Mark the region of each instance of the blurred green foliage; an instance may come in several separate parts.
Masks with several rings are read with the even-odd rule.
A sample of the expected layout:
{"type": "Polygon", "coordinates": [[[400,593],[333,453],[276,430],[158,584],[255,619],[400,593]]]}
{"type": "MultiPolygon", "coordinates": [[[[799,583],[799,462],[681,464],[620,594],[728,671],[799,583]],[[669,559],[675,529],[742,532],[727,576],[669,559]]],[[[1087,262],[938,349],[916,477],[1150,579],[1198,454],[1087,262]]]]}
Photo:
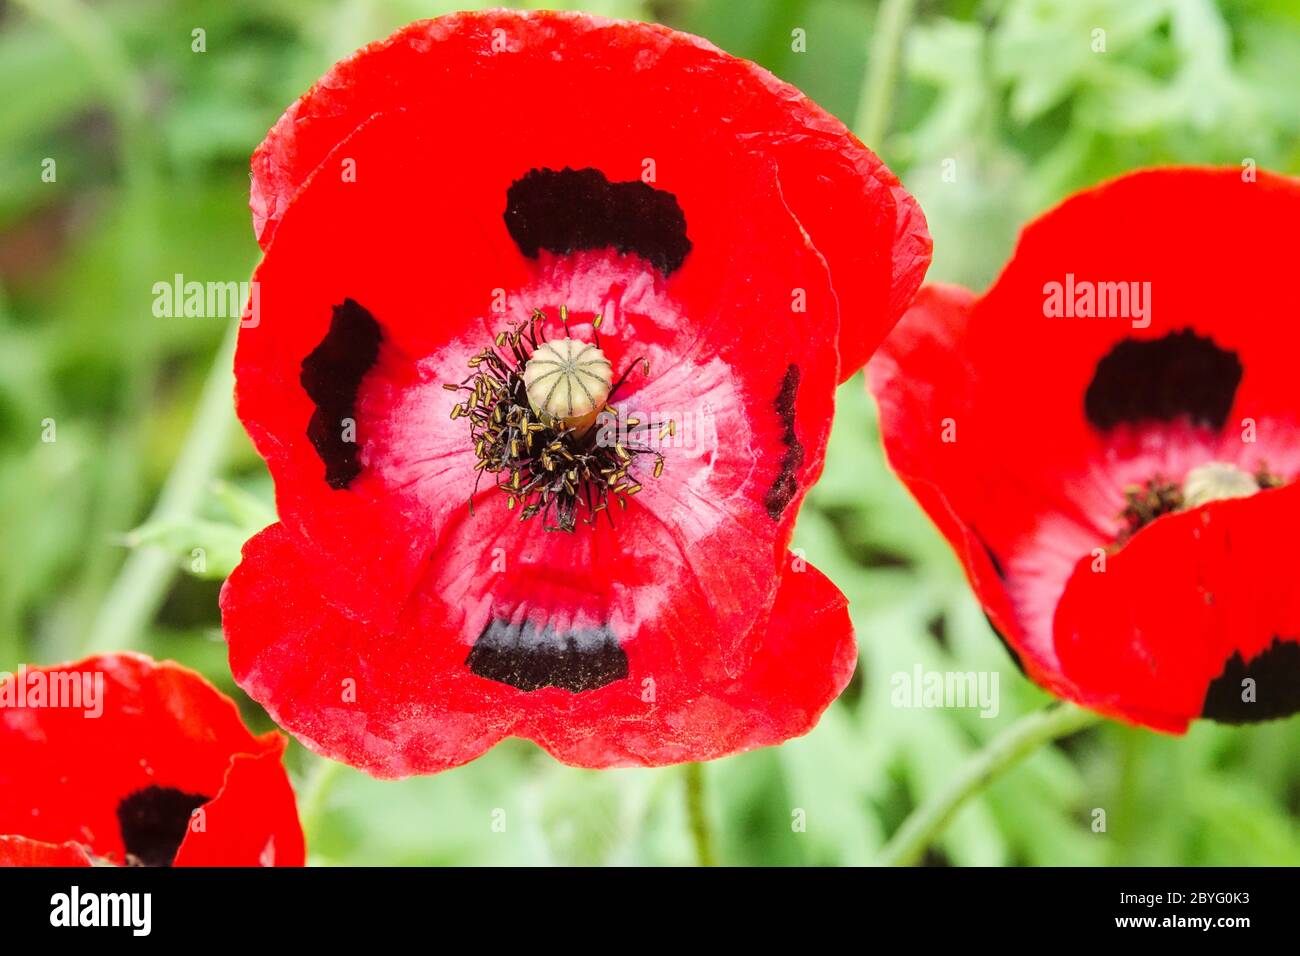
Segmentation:
{"type": "MultiPolygon", "coordinates": [[[[136,584],[119,576],[130,547],[153,556],[157,591],[140,597],[130,647],[193,665],[230,693],[215,593],[243,538],[272,519],[269,479],[241,432],[231,428],[220,484],[193,488],[196,508],[147,520],[180,455],[201,393],[225,329],[219,320],[154,318],[150,287],[178,272],[199,280],[244,277],[258,257],[247,215],[247,156],[279,113],[338,57],[410,20],[455,8],[433,0],[13,0],[0,4],[0,460],[0,668],[72,658],[98,645],[105,612],[136,584]],[[57,181],[41,181],[44,158],[57,159],[57,181]],[[193,29],[206,30],[206,53],[191,51],[193,29]],[[194,547],[208,556],[195,574],[194,547]]],[[[984,287],[1007,257],[1021,223],[1075,189],[1140,165],[1243,162],[1300,172],[1300,7],[1289,0],[955,0],[912,3],[887,136],[875,146],[923,203],[937,244],[931,279],[984,287]],[[1091,50],[1095,29],[1106,30],[1105,53],[1091,50]]],[[[947,780],[957,762],[1047,697],[1020,678],[989,630],[948,549],[883,463],[871,405],[858,378],[843,387],[826,473],[801,517],[796,544],[850,596],[862,660],[853,685],[808,738],[707,766],[708,799],[723,862],[741,864],[866,863],[913,805],[947,780]],[[965,710],[899,710],[888,705],[889,674],[924,668],[1001,672],[1002,712],[992,721],[965,710]]],[[[958,864],[1235,864],[1300,862],[1300,720],[1240,729],[1201,725],[1181,740],[1107,724],[1037,753],[964,810],[927,859],[958,864]],[[1093,808],[1107,810],[1107,832],[1091,831],[1093,808]]],[[[692,859],[679,770],[584,772],[557,765],[530,745],[512,740],[470,766],[432,778],[382,783],[320,761],[296,746],[290,754],[315,862],[368,864],[679,863],[692,859]],[[506,811],[506,832],[492,829],[495,810],[506,811]]],[[[865,0],[592,0],[572,7],[668,23],[763,64],[859,127],[878,8],[865,0]],[[806,30],[806,52],[793,50],[793,30],[806,30]]],[[[265,715],[241,696],[249,721],[267,727],[265,715]]]]}

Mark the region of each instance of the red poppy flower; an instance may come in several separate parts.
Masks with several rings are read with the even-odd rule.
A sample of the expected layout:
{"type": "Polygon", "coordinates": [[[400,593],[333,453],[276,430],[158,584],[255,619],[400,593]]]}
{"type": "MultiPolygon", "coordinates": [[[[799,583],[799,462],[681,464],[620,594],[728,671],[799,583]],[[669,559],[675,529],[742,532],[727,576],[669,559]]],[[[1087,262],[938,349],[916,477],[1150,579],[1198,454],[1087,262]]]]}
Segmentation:
{"type": "Polygon", "coordinates": [[[254,738],[241,722],[235,705],[197,674],[178,665],[133,654],[113,654],[55,667],[23,668],[0,685],[0,831],[0,865],[91,865],[96,862],[162,866],[296,866],[304,863],[304,844],[292,790],[281,762],[285,739],[275,732],[254,738]]]}
{"type": "Polygon", "coordinates": [[[1003,274],[981,298],[954,287],[928,286],[870,365],[889,460],[956,550],[988,615],[1030,677],[1051,690],[1113,717],[1177,733],[1199,716],[1235,723],[1273,719],[1300,710],[1300,607],[1293,584],[1300,516],[1300,398],[1292,387],[1300,292],[1290,282],[1292,234],[1300,211],[1300,183],[1261,172],[1255,181],[1236,170],[1175,169],[1138,173],[1078,195],[1026,228],[1003,274]]]}
{"type": "Polygon", "coordinates": [[[593,766],[701,760],[805,733],[850,676],[854,653],[842,595],[786,552],[798,503],[821,469],[836,382],[868,353],[909,300],[928,261],[929,242],[918,209],[888,171],[837,122],[761,69],[665,28],[565,14],[492,11],[414,24],[338,65],[283,116],[253,157],[252,210],[265,257],[257,272],[259,321],[242,330],[236,362],[238,412],[274,476],[281,523],[252,539],[221,597],[235,679],[308,747],[385,776],[437,771],[470,760],[507,735],[532,738],[565,762],[593,766]]]}

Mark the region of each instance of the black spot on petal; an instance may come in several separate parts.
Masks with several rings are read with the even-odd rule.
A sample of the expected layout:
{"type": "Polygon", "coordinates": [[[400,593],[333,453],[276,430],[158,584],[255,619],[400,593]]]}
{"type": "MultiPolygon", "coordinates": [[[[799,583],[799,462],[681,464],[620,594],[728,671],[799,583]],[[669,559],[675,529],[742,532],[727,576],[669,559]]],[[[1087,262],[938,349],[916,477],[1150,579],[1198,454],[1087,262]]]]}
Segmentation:
{"type": "Polygon", "coordinates": [[[504,220],[510,236],[524,255],[535,259],[543,249],[562,256],[580,250],[614,248],[620,253],[637,253],[666,276],[681,266],[692,246],[686,234],[685,216],[674,195],[638,180],[611,183],[599,169],[532,169],[508,188],[504,220]]]}
{"type": "Polygon", "coordinates": [[[1213,341],[1188,329],[1153,340],[1126,339],[1117,344],[1099,361],[1084,397],[1085,417],[1098,429],[1107,430],[1116,426],[1150,420],[1168,422],[1185,416],[1194,423],[1222,429],[1230,412],[1244,370],[1236,353],[1219,347],[1213,341]]]}
{"type": "Polygon", "coordinates": [[[538,627],[531,623],[516,624],[502,618],[493,618],[476,641],[466,661],[471,672],[481,677],[507,684],[527,692],[550,686],[576,692],[593,690],[628,676],[628,659],[612,630],[607,626],[558,632],[549,625],[538,627]]]}
{"type": "Polygon", "coordinates": [[[1275,636],[1270,646],[1247,662],[1238,651],[1228,659],[1221,674],[1210,683],[1203,703],[1202,716],[1222,723],[1237,724],[1259,722],[1279,718],[1300,712],[1300,644],[1294,640],[1284,641],[1275,636]],[[1248,685],[1242,686],[1248,678],[1254,681],[1252,695],[1246,695],[1248,685]],[[1253,700],[1243,700],[1243,695],[1253,696],[1253,700]]]}
{"type": "Polygon", "coordinates": [[[117,813],[121,835],[130,863],[137,865],[164,867],[170,866],[186,834],[193,811],[209,801],[210,797],[187,793],[171,787],[150,786],[130,794],[118,804],[117,813]]]}
{"type": "Polygon", "coordinates": [[[796,415],[795,402],[800,381],[800,369],[793,363],[788,366],[774,404],[775,409],[784,427],[781,440],[786,447],[777,476],[765,496],[764,504],[768,514],[774,521],[778,521],[798,490],[796,473],[804,460],[804,449],[797,436],[795,426],[796,415]]]}
{"type": "Polygon", "coordinates": [[[325,466],[325,479],[332,488],[343,489],[361,472],[357,442],[347,440],[346,423],[350,418],[355,424],[356,397],[364,376],[377,360],[382,334],[378,323],[365,308],[349,298],[334,308],[330,327],[323,341],[302,361],[300,383],[317,407],[308,424],[307,435],[325,466]]]}

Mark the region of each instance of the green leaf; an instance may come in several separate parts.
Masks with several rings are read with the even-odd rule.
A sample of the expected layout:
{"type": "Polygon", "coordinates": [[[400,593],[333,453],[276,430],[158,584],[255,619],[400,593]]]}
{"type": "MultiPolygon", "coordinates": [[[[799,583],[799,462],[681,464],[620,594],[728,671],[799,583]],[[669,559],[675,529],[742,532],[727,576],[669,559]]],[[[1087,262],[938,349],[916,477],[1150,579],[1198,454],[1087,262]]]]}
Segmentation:
{"type": "Polygon", "coordinates": [[[177,558],[186,570],[198,577],[211,580],[223,580],[238,564],[242,546],[247,537],[245,530],[234,525],[192,518],[179,520],[163,520],[147,523],[128,533],[123,540],[126,545],[133,548],[150,546],[162,548],[177,558]]]}

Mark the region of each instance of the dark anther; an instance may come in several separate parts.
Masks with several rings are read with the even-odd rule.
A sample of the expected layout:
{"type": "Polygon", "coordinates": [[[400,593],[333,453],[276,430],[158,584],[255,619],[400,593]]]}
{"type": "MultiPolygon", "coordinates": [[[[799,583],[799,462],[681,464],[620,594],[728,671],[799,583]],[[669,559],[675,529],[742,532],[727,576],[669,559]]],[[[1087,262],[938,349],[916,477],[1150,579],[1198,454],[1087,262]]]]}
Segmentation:
{"type": "Polygon", "coordinates": [[[1188,329],[1153,340],[1124,339],[1099,361],[1084,397],[1084,410],[1089,421],[1101,430],[1148,420],[1167,422],[1185,416],[1196,424],[1222,428],[1230,411],[1244,370],[1237,355],[1188,329]]]}
{"type": "Polygon", "coordinates": [[[128,857],[128,862],[134,865],[163,867],[170,866],[186,834],[193,811],[209,801],[210,797],[187,793],[171,787],[150,786],[130,794],[118,804],[117,813],[121,835],[128,857]]]}
{"type": "Polygon", "coordinates": [[[681,266],[691,249],[684,215],[674,195],[637,180],[611,183],[600,170],[592,168],[578,169],[532,169],[509,187],[504,218],[508,232],[522,253],[535,259],[542,249],[561,255],[580,250],[612,248],[621,253],[637,253],[666,276],[681,266]]]}
{"type": "Polygon", "coordinates": [[[799,367],[793,363],[788,366],[774,404],[775,409],[784,428],[781,439],[786,449],[781,461],[778,474],[765,496],[764,502],[767,513],[775,521],[779,520],[798,490],[796,474],[804,459],[804,449],[797,436],[795,426],[795,402],[800,380],[799,367]]]}
{"type": "Polygon", "coordinates": [[[549,625],[538,627],[531,623],[516,624],[504,619],[495,618],[484,629],[465,662],[473,674],[530,692],[546,687],[555,687],[575,692],[593,690],[628,676],[628,659],[609,626],[558,632],[549,625]]]}
{"type": "Polygon", "coordinates": [[[355,409],[357,394],[365,375],[377,360],[382,334],[378,323],[365,308],[349,298],[334,308],[330,326],[325,338],[302,360],[300,382],[317,408],[309,421],[307,434],[325,466],[325,479],[335,489],[346,488],[361,470],[358,454],[358,445],[347,427],[348,419],[355,425],[355,409]]]}
{"type": "Polygon", "coordinates": [[[1124,543],[1138,531],[1159,517],[1181,510],[1184,504],[1182,488],[1178,484],[1156,477],[1147,481],[1144,485],[1128,487],[1124,491],[1126,504],[1120,516],[1123,523],[1118,540],[1120,544],[1124,543]]]}

